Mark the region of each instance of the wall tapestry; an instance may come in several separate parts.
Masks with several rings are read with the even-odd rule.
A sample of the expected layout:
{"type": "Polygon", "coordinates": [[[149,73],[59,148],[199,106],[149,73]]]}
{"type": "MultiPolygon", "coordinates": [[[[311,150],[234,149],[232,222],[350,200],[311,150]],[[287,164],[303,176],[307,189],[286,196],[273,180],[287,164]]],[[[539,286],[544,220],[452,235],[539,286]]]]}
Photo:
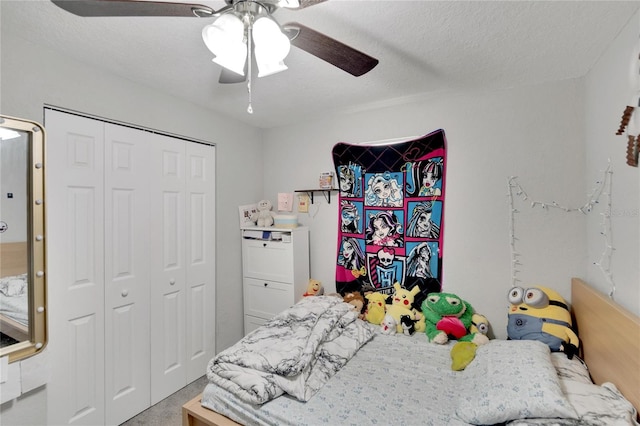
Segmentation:
{"type": "Polygon", "coordinates": [[[358,145],[339,143],[334,146],[332,154],[339,187],[339,214],[336,274],[336,290],[343,294],[350,291],[376,291],[391,295],[394,290],[393,285],[395,281],[408,290],[419,284],[421,291],[416,297],[416,302],[430,292],[440,291],[442,283],[442,261],[446,164],[446,140],[444,131],[440,129],[414,140],[386,145],[358,145]]]}

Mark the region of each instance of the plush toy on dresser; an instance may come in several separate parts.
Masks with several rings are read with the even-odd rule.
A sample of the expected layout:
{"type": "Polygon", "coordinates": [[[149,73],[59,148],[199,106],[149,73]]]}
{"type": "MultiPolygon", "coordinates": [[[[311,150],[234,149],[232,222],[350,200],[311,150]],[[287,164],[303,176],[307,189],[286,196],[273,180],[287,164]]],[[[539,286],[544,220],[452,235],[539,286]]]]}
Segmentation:
{"type": "Polygon", "coordinates": [[[274,221],[273,217],[274,213],[271,211],[272,207],[272,203],[268,200],[260,200],[257,204],[257,211],[251,214],[250,218],[252,222],[255,222],[257,226],[262,227],[269,227],[273,225],[274,221]]]}
{"type": "Polygon", "coordinates": [[[508,317],[507,334],[509,339],[518,340],[538,340],[548,345],[552,351],[563,351],[570,360],[578,352],[579,340],[572,328],[572,320],[568,305],[559,293],[549,288],[537,286],[525,290],[519,287],[515,287],[510,290],[508,298],[510,303],[508,317]]]}
{"type": "Polygon", "coordinates": [[[447,343],[450,337],[460,341],[465,341],[474,343],[478,345],[487,343],[489,339],[485,335],[478,332],[472,333],[470,329],[474,312],[472,306],[466,301],[454,294],[450,293],[430,293],[422,303],[421,308],[426,320],[426,334],[430,342],[441,344],[447,343]]]}

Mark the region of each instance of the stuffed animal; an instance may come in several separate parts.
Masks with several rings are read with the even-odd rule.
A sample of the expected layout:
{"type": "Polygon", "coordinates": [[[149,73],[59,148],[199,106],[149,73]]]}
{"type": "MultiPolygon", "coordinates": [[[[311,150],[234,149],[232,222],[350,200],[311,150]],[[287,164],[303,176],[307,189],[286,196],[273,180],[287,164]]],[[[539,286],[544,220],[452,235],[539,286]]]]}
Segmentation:
{"type": "Polygon", "coordinates": [[[466,341],[460,341],[455,343],[450,352],[450,355],[452,360],[451,369],[454,371],[459,371],[464,370],[469,363],[474,359],[477,349],[477,345],[474,343],[466,341]]]}
{"type": "Polygon", "coordinates": [[[413,335],[415,331],[415,324],[416,320],[412,319],[411,319],[409,315],[402,315],[400,318],[400,323],[402,328],[405,335],[413,335]]]}
{"type": "Polygon", "coordinates": [[[510,290],[508,298],[510,304],[508,316],[507,334],[509,339],[518,340],[538,340],[548,345],[552,351],[563,351],[570,360],[578,352],[579,340],[572,328],[571,315],[567,304],[560,294],[553,290],[545,287],[536,286],[525,290],[519,287],[515,287],[510,290]]]}
{"type": "Polygon", "coordinates": [[[397,331],[397,323],[394,318],[390,315],[386,314],[381,324],[381,333],[384,334],[395,334],[397,331]]]}
{"type": "Polygon", "coordinates": [[[402,325],[400,320],[402,315],[408,315],[410,319],[415,321],[415,331],[425,331],[425,322],[424,318],[417,310],[413,308],[414,296],[420,292],[420,288],[416,285],[411,290],[403,289],[397,281],[394,285],[395,291],[393,295],[391,304],[386,307],[387,314],[393,317],[397,325],[397,333],[403,333],[402,325]]]}
{"type": "Polygon", "coordinates": [[[482,314],[474,313],[472,316],[472,322],[469,331],[472,333],[480,333],[487,336],[489,329],[489,322],[487,318],[482,314]]]}
{"type": "Polygon", "coordinates": [[[250,218],[252,222],[256,222],[257,226],[262,227],[268,227],[272,226],[274,222],[273,217],[274,213],[271,211],[272,207],[272,203],[268,200],[260,200],[257,204],[257,211],[251,214],[250,218]]]}
{"type": "Polygon", "coordinates": [[[302,295],[305,297],[310,296],[324,295],[324,289],[320,281],[313,279],[309,279],[309,280],[306,292],[302,295]]]}
{"type": "Polygon", "coordinates": [[[430,293],[422,303],[421,308],[426,320],[426,334],[429,341],[434,343],[443,344],[447,343],[450,337],[460,341],[469,341],[478,345],[487,343],[488,339],[485,335],[478,333],[470,333],[469,329],[472,323],[473,309],[471,305],[456,295],[451,293],[430,293]]]}
{"type": "Polygon", "coordinates": [[[357,292],[347,292],[343,298],[344,302],[351,304],[358,315],[358,318],[364,320],[363,307],[364,309],[364,299],[360,293],[356,291],[357,292]]]}
{"type": "Polygon", "coordinates": [[[381,324],[384,318],[386,311],[386,302],[387,296],[381,293],[377,292],[372,292],[364,295],[368,302],[365,312],[365,320],[372,324],[379,325],[381,324]]]}

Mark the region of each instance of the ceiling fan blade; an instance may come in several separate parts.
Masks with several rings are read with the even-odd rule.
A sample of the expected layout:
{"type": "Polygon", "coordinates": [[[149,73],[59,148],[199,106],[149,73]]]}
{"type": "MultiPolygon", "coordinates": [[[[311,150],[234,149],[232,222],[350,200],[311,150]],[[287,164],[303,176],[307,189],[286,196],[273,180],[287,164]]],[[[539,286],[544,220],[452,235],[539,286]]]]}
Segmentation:
{"type": "Polygon", "coordinates": [[[378,60],[338,41],[321,33],[295,22],[284,24],[283,29],[290,39],[291,44],[355,76],[360,76],[368,72],[378,64],[378,60]]]}
{"type": "Polygon", "coordinates": [[[326,1],[328,0],[299,0],[300,6],[297,8],[291,10],[298,10],[312,6],[326,1]]]}
{"type": "Polygon", "coordinates": [[[214,10],[208,6],[197,4],[156,1],[120,0],[50,0],[55,4],[61,8],[73,14],[83,17],[98,17],[151,16],[162,17],[160,16],[175,17],[207,17],[212,16],[220,12],[214,10]]]}

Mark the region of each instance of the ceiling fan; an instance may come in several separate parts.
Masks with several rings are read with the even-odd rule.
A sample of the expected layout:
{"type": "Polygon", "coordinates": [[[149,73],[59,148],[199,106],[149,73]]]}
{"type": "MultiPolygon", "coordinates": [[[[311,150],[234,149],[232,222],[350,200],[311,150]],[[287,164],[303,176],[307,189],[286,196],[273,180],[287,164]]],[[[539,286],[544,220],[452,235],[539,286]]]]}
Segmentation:
{"type": "MultiPolygon", "coordinates": [[[[264,14],[274,21],[271,14],[281,7],[293,9],[303,9],[327,0],[224,0],[228,4],[219,10],[201,4],[138,0],[51,0],[54,4],[71,13],[83,17],[114,17],[135,16],[217,18],[228,14],[244,18],[248,17],[252,20],[264,14]]],[[[291,22],[280,26],[282,33],[290,40],[290,44],[319,58],[357,77],[367,73],[378,64],[378,60],[343,43],[299,23],[291,22]]],[[[237,83],[246,81],[247,67],[251,68],[252,59],[251,50],[249,50],[249,57],[244,66],[244,73],[230,71],[223,66],[219,81],[221,83],[237,83]]],[[[244,44],[252,43],[246,33],[247,23],[245,22],[244,44]]]]}

